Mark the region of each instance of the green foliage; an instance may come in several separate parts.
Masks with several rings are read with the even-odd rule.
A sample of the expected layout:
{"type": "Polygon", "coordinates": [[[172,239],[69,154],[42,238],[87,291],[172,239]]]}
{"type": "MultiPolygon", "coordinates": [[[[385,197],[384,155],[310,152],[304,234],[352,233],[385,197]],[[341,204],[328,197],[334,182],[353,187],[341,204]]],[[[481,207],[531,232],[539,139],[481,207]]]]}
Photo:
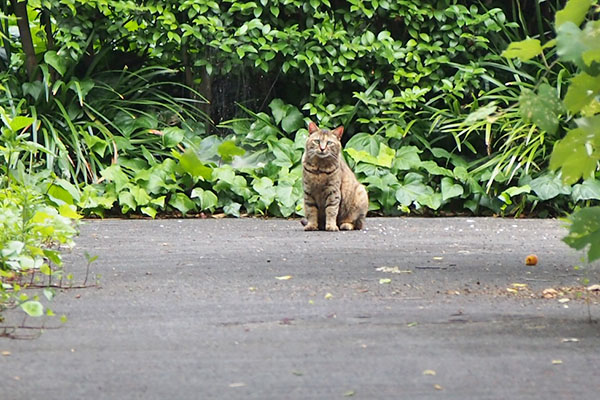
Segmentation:
{"type": "MultiPolygon", "coordinates": [[[[7,37],[6,73],[1,80],[6,95],[0,103],[14,114],[31,115],[14,123],[41,152],[28,158],[29,169],[52,171],[73,185],[53,185],[48,196],[75,204],[88,214],[139,213],[151,216],[174,213],[266,214],[280,216],[302,215],[301,156],[307,132],[304,128],[307,117],[329,127],[345,125],[345,156],[371,194],[371,212],[389,215],[404,213],[463,213],[512,215],[533,212],[558,214],[580,202],[592,202],[594,192],[573,187],[555,189],[556,176],[543,173],[554,144],[571,125],[563,116],[577,107],[587,112],[594,107],[568,88],[565,108],[559,100],[573,71],[560,63],[546,64],[556,54],[571,59],[585,70],[570,85],[589,86],[595,64],[594,28],[570,26],[565,15],[581,16],[581,4],[562,14],[561,35],[575,38],[582,55],[543,37],[543,31],[507,48],[508,60],[497,55],[509,37],[526,37],[514,22],[507,21],[503,2],[491,2],[493,8],[458,0],[378,2],[358,0],[347,2],[283,0],[170,1],[42,1],[28,2],[38,75],[25,74],[24,67],[28,55],[15,37],[7,37]],[[539,62],[534,58],[544,50],[548,55],[539,62]],[[531,58],[524,64],[517,58],[531,58]]],[[[538,26],[545,24],[538,12],[538,26]]]]}
{"type": "MultiPolygon", "coordinates": [[[[550,162],[550,169],[559,170],[564,183],[573,184],[584,178],[585,182],[573,188],[574,195],[578,200],[595,196],[597,189],[595,178],[600,155],[598,151],[600,144],[600,95],[600,45],[597,39],[600,32],[600,22],[593,20],[586,21],[582,30],[580,26],[586,19],[594,2],[590,0],[569,0],[564,8],[556,13],[555,26],[557,33],[556,40],[548,44],[548,47],[556,46],[556,53],[560,60],[575,64],[577,70],[570,82],[562,105],[556,93],[548,90],[549,86],[540,85],[540,97],[533,97],[530,92],[525,92],[520,99],[520,106],[528,110],[526,117],[541,127],[553,129],[558,125],[558,115],[566,110],[575,115],[580,115],[567,130],[565,137],[555,145],[550,162]]],[[[564,242],[577,249],[582,249],[589,244],[588,257],[590,261],[600,258],[598,247],[600,239],[597,235],[598,208],[593,207],[576,211],[570,218],[570,231],[564,242]]],[[[527,59],[537,55],[544,57],[542,47],[534,49],[528,43],[514,44],[509,56],[527,59]]],[[[562,189],[555,183],[544,186],[545,190],[553,197],[562,189]]]]}
{"type": "Polygon", "coordinates": [[[592,262],[600,258],[600,207],[589,207],[578,210],[569,217],[568,223],[569,233],[564,239],[565,243],[577,250],[581,250],[587,247],[588,262],[592,262]]]}
{"type": "MultiPolygon", "coordinates": [[[[26,172],[24,161],[31,157],[38,150],[38,146],[25,140],[24,134],[16,132],[29,129],[33,118],[9,115],[4,109],[0,108],[4,125],[1,129],[0,144],[0,151],[3,161],[0,166],[0,313],[8,308],[21,307],[29,316],[38,317],[44,314],[44,307],[37,295],[30,295],[27,290],[30,284],[40,285],[39,281],[32,279],[37,271],[48,278],[60,280],[63,276],[61,255],[58,246],[72,246],[75,232],[73,221],[79,219],[69,191],[77,192],[75,188],[67,182],[53,177],[47,172],[32,174],[26,172]]],[[[49,301],[53,295],[51,289],[46,288],[44,292],[49,301]]],[[[52,309],[46,308],[46,315],[52,315],[52,309]]]]}
{"type": "Polygon", "coordinates": [[[140,212],[153,218],[160,213],[178,212],[184,215],[192,213],[206,212],[211,213],[221,210],[228,215],[239,217],[242,212],[264,214],[287,217],[301,212],[301,198],[302,194],[300,161],[307,132],[304,128],[295,133],[295,140],[288,139],[284,126],[299,112],[297,108],[283,103],[278,98],[269,105],[274,111],[272,116],[262,113],[256,114],[249,111],[251,118],[228,121],[223,126],[232,130],[233,134],[223,137],[212,135],[196,139],[182,152],[174,150],[169,157],[160,162],[153,162],[141,167],[120,160],[100,172],[105,182],[86,187],[77,204],[87,212],[103,215],[105,211],[116,207],[121,213],[140,212]]]}

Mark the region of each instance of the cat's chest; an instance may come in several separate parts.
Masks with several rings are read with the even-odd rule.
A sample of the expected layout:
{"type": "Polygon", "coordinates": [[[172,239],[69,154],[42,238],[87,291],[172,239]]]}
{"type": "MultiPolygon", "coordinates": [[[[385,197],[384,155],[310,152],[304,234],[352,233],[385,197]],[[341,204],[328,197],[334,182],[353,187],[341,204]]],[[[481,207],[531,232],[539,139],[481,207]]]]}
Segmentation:
{"type": "Polygon", "coordinates": [[[339,186],[341,181],[341,173],[339,165],[333,165],[321,166],[308,163],[304,165],[303,172],[303,181],[305,188],[315,191],[319,191],[332,186],[339,186]]]}

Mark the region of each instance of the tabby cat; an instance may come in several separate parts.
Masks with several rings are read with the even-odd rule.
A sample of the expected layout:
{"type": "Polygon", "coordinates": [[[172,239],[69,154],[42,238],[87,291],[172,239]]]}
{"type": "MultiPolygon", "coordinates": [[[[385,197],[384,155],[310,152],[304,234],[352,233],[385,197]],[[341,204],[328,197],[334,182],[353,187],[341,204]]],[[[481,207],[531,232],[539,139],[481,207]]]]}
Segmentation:
{"type": "Polygon", "coordinates": [[[341,126],[331,131],[319,128],[315,123],[310,122],[308,128],[309,132],[302,161],[303,167],[304,206],[306,219],[305,230],[325,230],[330,231],[362,229],[364,225],[368,206],[368,197],[365,187],[358,182],[354,174],[345,161],[341,152],[342,146],[340,140],[343,133],[343,127],[341,126]]]}

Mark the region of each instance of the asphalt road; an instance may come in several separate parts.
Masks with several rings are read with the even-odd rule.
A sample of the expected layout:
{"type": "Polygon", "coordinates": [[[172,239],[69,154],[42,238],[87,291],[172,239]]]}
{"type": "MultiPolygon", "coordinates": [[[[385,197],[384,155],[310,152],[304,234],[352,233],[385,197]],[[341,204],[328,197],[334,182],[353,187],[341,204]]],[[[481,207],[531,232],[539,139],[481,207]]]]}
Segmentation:
{"type": "MultiPolygon", "coordinates": [[[[74,250],[65,256],[65,267],[81,282],[86,270],[84,251],[99,257],[91,266],[92,275],[101,274],[99,287],[64,290],[51,303],[56,315],[66,314],[69,321],[58,329],[47,329],[35,340],[0,339],[0,399],[345,399],[596,399],[600,397],[600,324],[589,322],[588,314],[600,321],[600,295],[588,302],[577,298],[577,291],[560,288],[582,287],[584,277],[599,284],[600,269],[574,270],[583,257],[559,241],[565,232],[556,220],[373,218],[367,220],[367,230],[359,232],[304,232],[298,221],[249,219],[125,220],[86,220],[74,250]],[[540,258],[537,266],[524,266],[524,257],[533,252],[540,258]],[[541,298],[547,288],[555,289],[551,298],[541,298]]],[[[47,327],[60,325],[57,318],[46,320],[47,327]]],[[[32,326],[40,322],[31,318],[26,322],[32,326]]],[[[7,324],[18,314],[8,313],[7,324]]]]}

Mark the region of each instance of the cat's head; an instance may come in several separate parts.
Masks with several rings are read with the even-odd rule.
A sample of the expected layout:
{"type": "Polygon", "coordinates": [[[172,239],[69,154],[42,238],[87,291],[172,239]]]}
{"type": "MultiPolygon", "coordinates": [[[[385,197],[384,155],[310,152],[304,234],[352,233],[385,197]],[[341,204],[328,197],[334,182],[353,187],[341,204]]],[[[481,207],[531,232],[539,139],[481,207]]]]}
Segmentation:
{"type": "Polygon", "coordinates": [[[306,152],[308,156],[313,157],[313,156],[321,159],[332,158],[338,159],[342,146],[340,140],[344,129],[342,125],[333,130],[320,129],[315,123],[311,121],[308,126],[309,136],[306,143],[306,152]]]}

